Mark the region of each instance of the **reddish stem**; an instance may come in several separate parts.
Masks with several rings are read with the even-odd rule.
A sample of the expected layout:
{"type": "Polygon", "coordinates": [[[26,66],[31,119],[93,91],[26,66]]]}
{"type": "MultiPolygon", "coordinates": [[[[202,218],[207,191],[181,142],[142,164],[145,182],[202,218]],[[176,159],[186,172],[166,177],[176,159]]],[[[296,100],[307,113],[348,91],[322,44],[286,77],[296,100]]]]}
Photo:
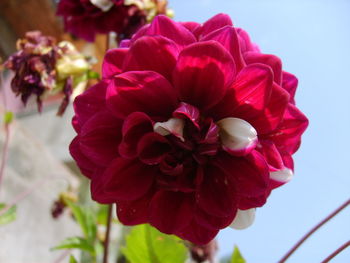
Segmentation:
{"type": "Polygon", "coordinates": [[[345,208],[350,204],[350,199],[349,199],[339,207],[314,227],[297,242],[287,253],[278,263],[283,263],[300,247],[302,243],[306,241],[309,237],[321,227],[345,208]]]}
{"type": "Polygon", "coordinates": [[[111,229],[112,223],[112,218],[113,204],[110,204],[108,208],[107,225],[106,234],[104,242],[104,250],[103,259],[103,263],[107,263],[108,261],[109,246],[110,236],[111,229]]]}
{"type": "Polygon", "coordinates": [[[320,263],[326,263],[328,262],[341,252],[349,246],[350,246],[350,241],[348,241],[345,243],[331,254],[325,259],[320,263]]]}

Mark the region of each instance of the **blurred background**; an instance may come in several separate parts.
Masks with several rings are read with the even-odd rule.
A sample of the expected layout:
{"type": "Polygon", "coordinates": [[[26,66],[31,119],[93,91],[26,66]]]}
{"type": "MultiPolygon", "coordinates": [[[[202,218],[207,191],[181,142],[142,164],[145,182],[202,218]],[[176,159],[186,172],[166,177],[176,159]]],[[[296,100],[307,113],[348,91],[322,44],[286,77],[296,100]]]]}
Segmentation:
{"type": "MultiPolygon", "coordinates": [[[[295,157],[295,177],[291,182],[273,192],[265,206],[257,210],[256,221],[249,229],[241,231],[226,229],[219,234],[219,256],[224,257],[232,253],[234,245],[238,246],[248,263],[267,263],[276,262],[310,229],[350,197],[350,156],[349,152],[350,146],[349,134],[350,128],[350,0],[169,0],[169,5],[175,12],[175,20],[203,22],[215,14],[223,12],[230,15],[235,25],[244,29],[250,34],[252,41],[259,45],[263,53],[275,54],[282,59],[284,70],[294,74],[300,79],[295,102],[310,120],[310,125],[303,137],[303,142],[295,157]]],[[[73,112],[70,107],[62,119],[54,118],[55,110],[48,108],[41,116],[28,113],[19,117],[15,133],[17,141],[12,143],[8,171],[11,175],[6,179],[7,189],[13,189],[0,194],[0,198],[11,198],[22,188],[35,183],[41,172],[54,171],[58,176],[64,174],[64,178],[40,187],[39,193],[20,204],[25,207],[18,214],[19,219],[14,224],[0,230],[0,262],[13,263],[4,259],[9,256],[16,259],[27,258],[28,262],[38,254],[42,254],[42,262],[52,261],[53,253],[48,250],[65,236],[70,236],[79,230],[67,218],[49,225],[49,211],[52,202],[67,183],[76,183],[71,170],[61,166],[59,159],[71,166],[71,161],[67,147],[74,135],[69,123],[73,112]],[[21,239],[12,233],[22,232],[21,239]],[[36,241],[35,252],[29,250],[33,245],[36,241]],[[40,237],[52,235],[51,240],[40,237]],[[38,205],[33,208],[33,199],[38,205]],[[27,149],[23,153],[23,145],[27,149]],[[42,213],[46,216],[36,216],[42,213]]],[[[98,38],[95,47],[64,34],[60,23],[54,15],[54,1],[44,0],[0,0],[0,57],[5,58],[15,51],[15,41],[29,30],[39,29],[45,34],[54,36],[58,39],[70,39],[81,49],[91,53],[101,61],[103,53],[104,38],[98,38]]],[[[318,263],[350,238],[350,208],[341,213],[310,238],[288,261],[292,263],[318,263]]],[[[331,262],[346,263],[350,262],[350,249],[346,249],[331,262]]],[[[99,69],[100,65],[96,63],[95,68],[99,69]]]]}

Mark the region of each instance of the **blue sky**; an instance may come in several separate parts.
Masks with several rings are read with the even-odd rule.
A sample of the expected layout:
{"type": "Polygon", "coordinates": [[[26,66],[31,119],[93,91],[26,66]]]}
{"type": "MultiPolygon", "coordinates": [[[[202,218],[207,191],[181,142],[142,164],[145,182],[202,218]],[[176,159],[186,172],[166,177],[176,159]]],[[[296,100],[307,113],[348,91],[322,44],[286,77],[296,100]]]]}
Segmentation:
{"type": "MultiPolygon", "coordinates": [[[[350,110],[350,1],[344,0],[288,0],[169,0],[171,6],[176,12],[175,20],[203,22],[215,14],[222,12],[229,14],[236,25],[248,31],[253,41],[259,44],[263,52],[277,55],[282,59],[285,70],[294,74],[300,79],[296,98],[298,107],[309,117],[310,125],[304,136],[302,145],[295,157],[296,170],[294,179],[288,184],[274,191],[263,208],[258,209],[255,224],[249,229],[241,231],[229,229],[222,231],[219,236],[220,256],[231,253],[235,243],[239,246],[248,263],[265,263],[277,262],[288,249],[308,230],[350,197],[350,156],[349,152],[350,110]]],[[[319,262],[350,238],[350,207],[344,211],[325,226],[300,248],[288,262],[303,263],[319,262]]],[[[350,248],[331,261],[335,263],[350,263],[350,248]]]]}

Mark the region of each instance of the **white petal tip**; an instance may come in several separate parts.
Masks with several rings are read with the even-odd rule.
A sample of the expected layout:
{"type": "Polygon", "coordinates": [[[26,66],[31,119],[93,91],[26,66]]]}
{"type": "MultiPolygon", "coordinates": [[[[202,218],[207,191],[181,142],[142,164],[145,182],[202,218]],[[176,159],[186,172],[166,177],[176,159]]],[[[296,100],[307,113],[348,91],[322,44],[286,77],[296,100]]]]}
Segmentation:
{"type": "Polygon", "coordinates": [[[237,213],[235,218],[231,224],[230,227],[235,229],[237,230],[241,230],[247,228],[252,225],[255,219],[255,208],[253,208],[246,210],[242,210],[238,209],[237,213]]]}
{"type": "Polygon", "coordinates": [[[293,171],[290,169],[286,168],[284,169],[272,172],[270,172],[270,177],[271,179],[282,183],[286,183],[290,181],[293,177],[293,171]]]}
{"type": "Polygon", "coordinates": [[[158,122],[154,124],[153,128],[154,132],[155,132],[163,136],[169,135],[172,134],[177,137],[181,139],[180,140],[184,141],[183,134],[184,124],[185,124],[184,120],[176,118],[170,118],[168,121],[164,122],[158,122]]]}
{"type": "Polygon", "coordinates": [[[104,12],[110,11],[108,10],[113,6],[113,2],[110,0],[90,0],[91,3],[95,6],[102,10],[104,12]]]}
{"type": "Polygon", "coordinates": [[[242,119],[230,117],[229,118],[225,118],[217,122],[217,124],[220,128],[220,138],[224,149],[233,154],[239,156],[244,155],[248,153],[255,148],[257,141],[257,132],[253,126],[246,121],[242,119]]]}

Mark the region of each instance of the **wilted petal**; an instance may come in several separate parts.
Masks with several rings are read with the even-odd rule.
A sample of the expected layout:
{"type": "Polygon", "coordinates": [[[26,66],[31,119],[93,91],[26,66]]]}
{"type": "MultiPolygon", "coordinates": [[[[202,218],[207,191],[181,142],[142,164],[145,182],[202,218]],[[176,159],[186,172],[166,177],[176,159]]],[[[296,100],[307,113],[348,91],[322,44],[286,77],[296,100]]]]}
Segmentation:
{"type": "Polygon", "coordinates": [[[243,210],[238,209],[236,216],[234,220],[230,226],[231,227],[235,229],[240,230],[247,228],[252,225],[255,219],[255,208],[251,208],[253,209],[243,210]]]}
{"type": "Polygon", "coordinates": [[[253,126],[247,122],[243,120],[238,118],[234,118],[230,117],[231,118],[226,118],[221,120],[216,123],[220,128],[220,138],[224,149],[230,153],[238,156],[245,155],[254,149],[257,141],[257,133],[253,126]]]}

